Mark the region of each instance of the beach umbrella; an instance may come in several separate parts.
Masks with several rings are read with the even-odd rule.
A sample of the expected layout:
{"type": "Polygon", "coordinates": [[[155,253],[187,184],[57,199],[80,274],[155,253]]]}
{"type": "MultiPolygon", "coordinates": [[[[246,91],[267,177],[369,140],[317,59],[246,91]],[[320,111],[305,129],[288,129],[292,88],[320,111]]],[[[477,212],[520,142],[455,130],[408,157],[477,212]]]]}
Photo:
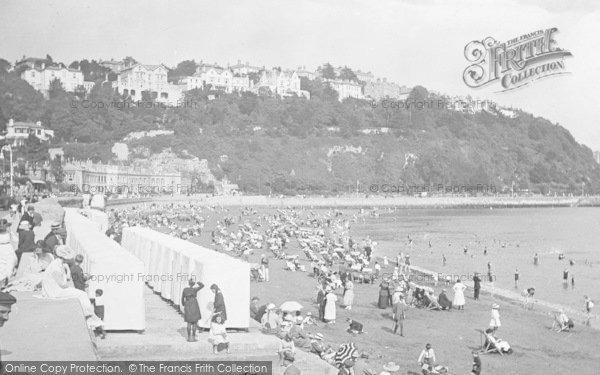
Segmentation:
{"type": "Polygon", "coordinates": [[[355,343],[350,343],[346,344],[342,344],[334,356],[336,365],[341,366],[347,359],[351,359],[354,352],[355,353],[356,352],[356,348],[354,344],[355,343]]]}
{"type": "Polygon", "coordinates": [[[288,302],[284,302],[280,307],[281,310],[286,312],[290,312],[302,310],[303,306],[299,303],[295,301],[286,301],[288,302]]]}

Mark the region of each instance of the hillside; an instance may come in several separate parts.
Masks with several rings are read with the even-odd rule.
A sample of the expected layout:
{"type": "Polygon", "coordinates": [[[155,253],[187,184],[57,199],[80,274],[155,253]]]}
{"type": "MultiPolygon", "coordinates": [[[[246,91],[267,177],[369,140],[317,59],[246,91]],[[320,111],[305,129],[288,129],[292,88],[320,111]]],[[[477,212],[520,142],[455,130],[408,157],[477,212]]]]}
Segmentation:
{"type": "MultiPolygon", "coordinates": [[[[108,85],[96,85],[86,102],[55,87],[46,101],[25,82],[10,73],[4,73],[0,80],[0,123],[12,118],[18,121],[41,121],[56,132],[54,142],[65,146],[67,157],[88,158],[107,161],[111,156],[111,146],[131,132],[161,129],[174,131],[173,135],[129,140],[130,150],[150,149],[154,154],[170,147],[179,155],[191,155],[208,160],[208,165],[217,178],[225,176],[249,193],[270,188],[277,193],[340,192],[355,191],[357,179],[362,189],[371,184],[410,185],[493,185],[499,190],[514,183],[516,188],[542,192],[580,192],[582,182],[586,191],[600,192],[600,166],[594,162],[590,149],[576,142],[566,129],[545,119],[522,112],[515,118],[508,118],[499,113],[466,114],[448,110],[442,105],[411,106],[410,110],[373,108],[368,101],[353,100],[337,101],[336,93],[316,81],[303,81],[303,88],[311,91],[311,100],[296,98],[277,99],[249,94],[241,96],[196,90],[189,92],[184,106],[176,108],[124,102],[108,85]],[[390,128],[389,134],[363,134],[360,130],[390,128]]],[[[442,100],[421,87],[415,87],[407,100],[412,103],[442,100]]]]}

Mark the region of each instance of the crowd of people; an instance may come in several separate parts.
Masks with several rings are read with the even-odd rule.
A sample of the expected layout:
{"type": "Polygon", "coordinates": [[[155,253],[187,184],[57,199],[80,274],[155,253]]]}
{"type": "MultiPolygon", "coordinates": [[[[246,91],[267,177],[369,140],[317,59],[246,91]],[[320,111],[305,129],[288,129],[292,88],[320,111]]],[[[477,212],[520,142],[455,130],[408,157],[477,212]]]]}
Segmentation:
{"type": "MultiPolygon", "coordinates": [[[[450,280],[436,295],[437,279],[433,286],[417,284],[409,254],[399,254],[394,266],[385,258],[373,258],[377,243],[368,237],[356,241],[349,232],[353,224],[368,217],[378,217],[377,210],[361,210],[349,216],[335,209],[324,212],[286,208],[265,214],[249,207],[236,212],[227,208],[175,203],[159,204],[154,203],[142,208],[136,207],[109,211],[110,225],[106,234],[118,242],[124,228],[131,226],[149,227],[179,238],[193,241],[210,232],[210,242],[215,249],[247,261],[253,256],[261,254],[257,263],[251,263],[252,279],[259,282],[271,282],[270,263],[279,260],[289,272],[305,272],[314,278],[316,293],[314,300],[316,313],[280,309],[271,302],[261,304],[257,297],[250,302],[250,317],[259,323],[264,333],[278,336],[281,342],[278,354],[282,365],[292,368],[296,351],[301,348],[350,374],[354,365],[365,359],[366,353],[356,354],[340,362],[336,356],[342,346],[327,342],[325,336],[317,328],[342,324],[350,335],[368,334],[363,324],[351,317],[357,283],[378,287],[375,300],[379,309],[391,309],[391,332],[402,337],[410,333],[406,322],[417,309],[440,311],[465,310],[467,285],[459,278],[450,288],[450,280]],[[346,319],[338,319],[338,308],[346,309],[346,319]]],[[[29,205],[13,224],[19,225],[15,239],[9,230],[11,222],[0,220],[0,285],[6,290],[28,287],[40,290],[44,296],[51,298],[75,297],[79,300],[90,326],[103,338],[103,290],[95,290],[95,299],[88,299],[86,276],[81,267],[83,259],[65,245],[65,231],[61,223],[54,223],[44,239],[36,240],[33,228],[40,225],[43,218],[29,205]],[[19,263],[27,276],[15,275],[19,263]]],[[[229,349],[229,338],[226,328],[227,317],[224,298],[218,286],[213,284],[210,288],[215,295],[208,339],[216,353],[229,349]]],[[[191,280],[181,297],[188,342],[197,341],[198,322],[201,318],[197,295],[204,285],[191,280]]],[[[487,346],[493,346],[505,353],[511,353],[510,344],[496,336],[501,329],[500,306],[494,303],[491,307],[489,326],[484,330],[487,346]]],[[[439,371],[446,367],[438,365],[430,345],[420,355],[418,361],[424,372],[439,371]]],[[[523,305],[530,310],[533,306],[535,287],[523,290],[523,305]]],[[[477,272],[473,278],[473,300],[479,300],[482,278],[477,272]]],[[[572,322],[563,311],[557,318],[562,327],[570,327],[572,322]]],[[[481,361],[475,352],[473,358],[473,374],[481,372],[481,361]]],[[[589,320],[594,303],[586,295],[585,310],[589,320]]],[[[515,286],[519,286],[519,269],[515,273],[515,286]]],[[[491,279],[492,267],[489,262],[487,279],[491,279]]],[[[409,250],[415,241],[408,236],[409,250]]],[[[540,264],[537,254],[533,262],[540,264]]]]}

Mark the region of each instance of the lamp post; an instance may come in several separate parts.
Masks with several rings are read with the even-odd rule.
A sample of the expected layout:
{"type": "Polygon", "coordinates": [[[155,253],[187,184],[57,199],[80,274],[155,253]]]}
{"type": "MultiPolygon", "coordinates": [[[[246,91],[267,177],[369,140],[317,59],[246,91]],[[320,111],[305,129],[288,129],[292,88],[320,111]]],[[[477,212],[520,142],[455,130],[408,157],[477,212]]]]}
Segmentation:
{"type": "Polygon", "coordinates": [[[10,196],[12,197],[14,196],[13,181],[13,154],[12,147],[9,145],[4,145],[0,150],[0,158],[4,159],[4,151],[9,151],[10,157],[10,196]]]}

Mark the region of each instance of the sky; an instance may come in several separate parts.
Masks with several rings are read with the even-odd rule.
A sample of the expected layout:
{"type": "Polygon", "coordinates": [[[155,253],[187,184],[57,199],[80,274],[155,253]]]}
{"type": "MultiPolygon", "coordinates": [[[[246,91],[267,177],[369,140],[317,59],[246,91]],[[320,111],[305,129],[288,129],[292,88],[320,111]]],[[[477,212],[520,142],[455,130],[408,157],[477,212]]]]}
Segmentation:
{"type": "Polygon", "coordinates": [[[24,56],[43,57],[49,53],[54,60],[68,63],[82,59],[120,59],[128,55],[143,63],[173,66],[180,61],[189,59],[225,65],[248,61],[258,66],[292,68],[304,65],[311,70],[326,62],[371,72],[376,76],[407,86],[421,85],[430,90],[455,95],[469,95],[522,109],[560,124],[570,130],[576,140],[595,150],[600,149],[600,53],[596,45],[600,30],[600,1],[522,0],[483,1],[479,0],[321,0],[189,1],[117,0],[111,1],[63,0],[36,1],[28,0],[0,0],[0,57],[14,62],[24,56]],[[464,48],[469,42],[490,37],[504,41],[538,30],[556,27],[560,30],[555,38],[561,48],[571,51],[574,56],[564,61],[570,74],[543,79],[518,90],[500,93],[498,84],[476,89],[465,86],[461,75],[469,64],[464,55],[464,48]]]}

